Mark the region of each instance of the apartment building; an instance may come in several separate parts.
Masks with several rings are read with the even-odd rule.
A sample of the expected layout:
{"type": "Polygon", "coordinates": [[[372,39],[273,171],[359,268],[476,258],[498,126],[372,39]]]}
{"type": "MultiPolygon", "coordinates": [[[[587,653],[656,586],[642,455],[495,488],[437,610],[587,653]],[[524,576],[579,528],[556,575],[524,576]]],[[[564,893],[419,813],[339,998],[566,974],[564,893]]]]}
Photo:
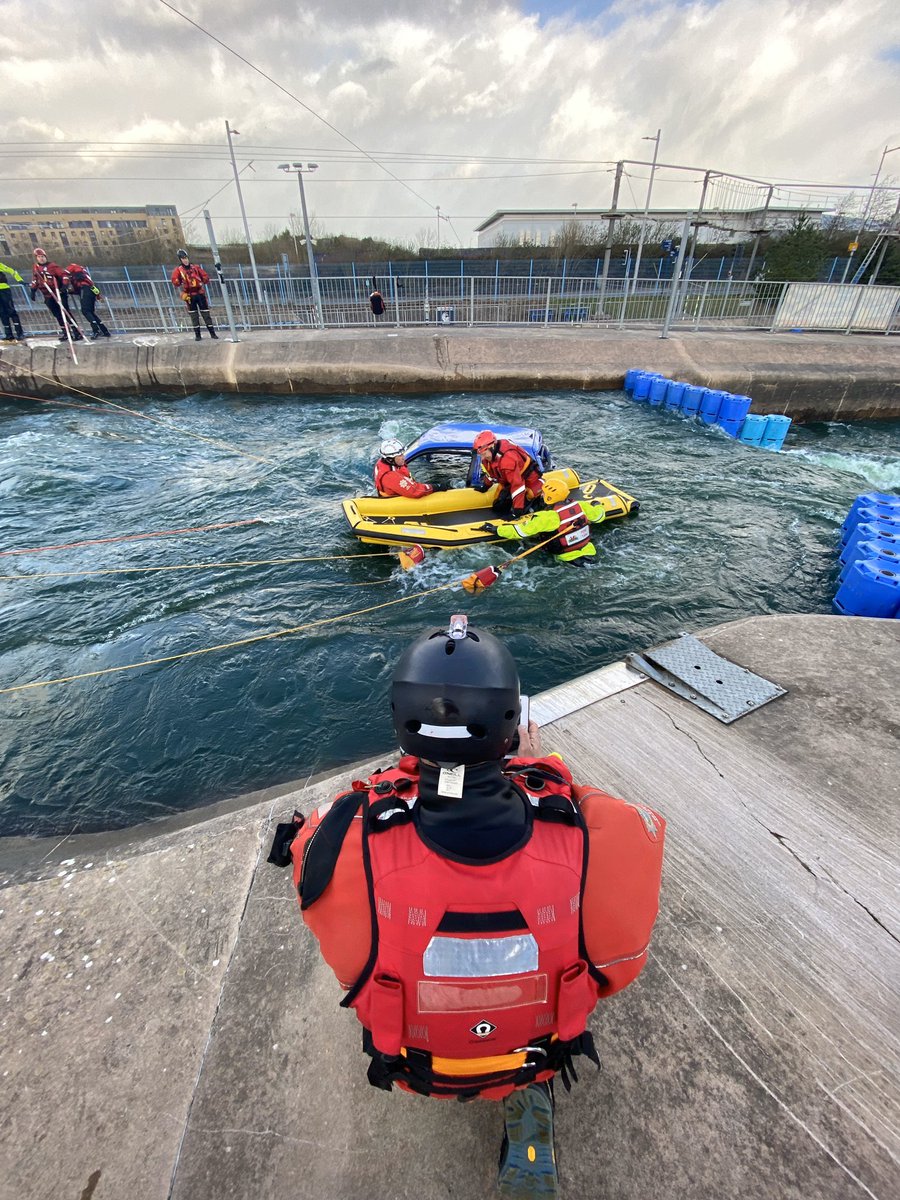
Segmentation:
{"type": "Polygon", "coordinates": [[[50,258],[89,259],[98,252],[153,241],[171,250],[184,243],[184,235],[175,205],[148,205],[142,206],[23,208],[0,208],[0,254],[6,260],[25,257],[30,260],[35,246],[42,245],[50,258]]]}

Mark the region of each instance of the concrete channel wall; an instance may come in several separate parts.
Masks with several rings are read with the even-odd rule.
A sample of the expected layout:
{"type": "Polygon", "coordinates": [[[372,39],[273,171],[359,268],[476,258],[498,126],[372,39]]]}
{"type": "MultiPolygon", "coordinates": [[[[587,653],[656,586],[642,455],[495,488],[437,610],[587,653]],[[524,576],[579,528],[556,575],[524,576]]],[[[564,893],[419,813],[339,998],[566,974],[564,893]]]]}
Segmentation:
{"type": "MultiPolygon", "coordinates": [[[[558,1085],[557,1142],[563,1200],[893,1200],[900,1192],[900,953],[898,845],[900,621],[821,616],[766,616],[729,623],[701,635],[711,649],[787,689],[787,694],[727,726],[618,663],[534,698],[547,749],[561,752],[576,776],[664,813],[668,829],[661,910],[648,966],[635,985],[600,1006],[590,1021],[605,1069],[582,1065],[571,1095],[558,1085]]],[[[443,1103],[369,1088],[356,1018],[338,1007],[339,989],[301,922],[290,876],[265,863],[272,827],[296,806],[308,811],[375,766],[370,762],[250,806],[97,837],[0,843],[0,959],[3,963],[0,1058],[0,1200],[488,1200],[494,1196],[501,1120],[497,1105],[443,1103]]]]}
{"type": "Polygon", "coordinates": [[[900,419],[900,339],[877,335],[730,333],[680,333],[664,340],[654,330],[611,330],[582,327],[564,331],[537,329],[396,329],[387,324],[374,331],[248,332],[236,344],[221,330],[219,340],[196,342],[191,334],[160,337],[121,337],[77,344],[78,366],[72,363],[67,348],[47,339],[0,349],[0,391],[45,397],[76,388],[94,394],[226,392],[309,394],[415,394],[466,391],[603,390],[621,388],[628,368],[652,369],[687,382],[750,395],[757,413],[785,413],[796,420],[900,419]]]}

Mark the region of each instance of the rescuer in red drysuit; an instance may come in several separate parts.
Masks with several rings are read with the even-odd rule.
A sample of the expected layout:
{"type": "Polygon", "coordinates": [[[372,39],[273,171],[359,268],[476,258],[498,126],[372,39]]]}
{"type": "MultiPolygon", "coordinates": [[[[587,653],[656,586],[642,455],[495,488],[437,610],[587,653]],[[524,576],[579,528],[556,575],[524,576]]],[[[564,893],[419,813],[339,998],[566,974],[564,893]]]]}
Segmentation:
{"type": "Polygon", "coordinates": [[[524,449],[513,442],[499,438],[490,430],[484,430],[475,437],[473,445],[479,456],[484,485],[481,490],[496,483],[500,485],[500,492],[493,505],[494,511],[502,513],[522,514],[529,503],[534,510],[543,507],[541,475],[533,459],[524,449]]]}
{"type": "Polygon", "coordinates": [[[68,298],[68,278],[63,268],[54,262],[49,261],[43,248],[37,247],[33,250],[34,262],[33,273],[30,286],[30,296],[33,301],[39,291],[46,306],[60,326],[60,341],[66,341],[66,326],[68,325],[71,338],[75,341],[81,340],[83,335],[69,309],[68,298]]]}
{"type": "Polygon", "coordinates": [[[171,275],[171,284],[180,290],[181,296],[187,307],[194,332],[195,340],[201,340],[200,321],[201,312],[210,337],[217,340],[217,334],[211,319],[205,287],[209,282],[209,275],[200,265],[191,263],[187,251],[181,248],[178,252],[180,265],[175,268],[171,275]]]}
{"type": "Polygon", "coordinates": [[[363,1026],[363,1049],[370,1055],[369,1082],[435,1097],[501,1101],[505,1127],[498,1180],[505,1197],[558,1196],[553,1133],[552,1077],[558,1072],[568,1089],[576,1055],[599,1063],[587,1022],[596,1003],[630,984],[644,967],[658,903],[665,823],[654,811],[613,797],[596,787],[576,785],[559,755],[541,753],[538,725],[518,728],[520,697],[515,661],[498,639],[455,615],[448,628],[423,634],[403,653],[393,676],[391,696],[394,727],[404,754],[396,767],[378,771],[311,815],[278,826],[269,861],[283,866],[291,862],[303,916],[346,994],[341,1005],[354,1008],[363,1026]],[[509,758],[518,734],[519,754],[509,758]]]}
{"type": "Polygon", "coordinates": [[[70,263],[66,268],[66,274],[71,292],[79,297],[80,305],[82,313],[89,323],[92,331],[91,335],[93,340],[102,337],[109,338],[111,335],[107,327],[96,314],[95,304],[97,300],[103,298],[98,287],[94,283],[86,267],[75,263],[70,263]]]}
{"type": "Polygon", "coordinates": [[[403,445],[398,439],[390,438],[382,442],[380,449],[380,456],[376,463],[374,471],[374,482],[377,494],[381,497],[401,497],[417,499],[445,489],[438,486],[419,483],[413,479],[405,462],[403,445]]]}

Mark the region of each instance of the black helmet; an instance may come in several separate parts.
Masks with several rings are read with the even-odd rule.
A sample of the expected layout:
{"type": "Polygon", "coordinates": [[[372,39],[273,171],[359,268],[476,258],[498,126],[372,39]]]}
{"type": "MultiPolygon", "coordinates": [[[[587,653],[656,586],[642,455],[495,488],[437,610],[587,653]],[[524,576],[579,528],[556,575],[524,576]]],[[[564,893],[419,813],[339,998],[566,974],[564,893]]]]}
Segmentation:
{"type": "Polygon", "coordinates": [[[453,616],[449,628],[421,635],[402,655],[393,674],[391,697],[392,714],[398,742],[405,752],[443,764],[470,764],[500,759],[510,750],[517,730],[520,704],[519,681],[515,661],[507,648],[490,633],[469,627],[465,616],[453,616]]]}
{"type": "Polygon", "coordinates": [[[177,257],[186,259],[190,257],[189,256],[186,250],[182,248],[177,250],[177,257]]]}

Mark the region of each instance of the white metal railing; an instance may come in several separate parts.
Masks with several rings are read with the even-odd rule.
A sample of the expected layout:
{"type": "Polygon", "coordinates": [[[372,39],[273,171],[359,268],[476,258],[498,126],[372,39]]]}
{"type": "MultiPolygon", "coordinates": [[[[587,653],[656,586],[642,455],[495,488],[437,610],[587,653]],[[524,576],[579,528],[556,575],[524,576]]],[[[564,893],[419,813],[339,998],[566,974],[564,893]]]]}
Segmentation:
{"type": "MultiPolygon", "coordinates": [[[[407,276],[379,280],[387,311],[377,318],[370,309],[368,280],[321,276],[319,281],[325,328],[414,327],[418,326],[635,327],[664,328],[673,285],[671,280],[559,277],[407,276]]],[[[669,322],[671,329],[773,329],[794,328],[900,333],[900,288],[861,285],[809,284],[724,279],[679,282],[669,322]]],[[[222,287],[226,288],[236,331],[310,329],[318,327],[318,313],[308,277],[261,279],[262,300],[249,280],[213,279],[208,288],[214,322],[222,329],[227,326],[222,287]]],[[[191,331],[190,317],[176,290],[158,279],[104,282],[97,315],[115,332],[160,335],[191,331]]],[[[38,336],[58,333],[56,323],[39,299],[31,303],[26,289],[16,284],[12,294],[27,334],[38,336]]],[[[71,312],[84,327],[76,297],[70,298],[71,312]]]]}

